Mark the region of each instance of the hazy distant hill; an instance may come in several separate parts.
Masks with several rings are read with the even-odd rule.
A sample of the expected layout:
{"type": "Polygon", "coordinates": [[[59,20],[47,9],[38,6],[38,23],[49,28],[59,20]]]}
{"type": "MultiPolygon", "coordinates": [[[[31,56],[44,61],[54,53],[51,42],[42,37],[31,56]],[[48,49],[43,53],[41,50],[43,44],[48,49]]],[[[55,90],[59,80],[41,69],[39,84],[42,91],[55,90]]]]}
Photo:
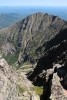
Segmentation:
{"type": "Polygon", "coordinates": [[[0,29],[7,27],[10,25],[11,25],[18,21],[22,18],[23,18],[21,14],[11,13],[0,13],[0,29]]]}

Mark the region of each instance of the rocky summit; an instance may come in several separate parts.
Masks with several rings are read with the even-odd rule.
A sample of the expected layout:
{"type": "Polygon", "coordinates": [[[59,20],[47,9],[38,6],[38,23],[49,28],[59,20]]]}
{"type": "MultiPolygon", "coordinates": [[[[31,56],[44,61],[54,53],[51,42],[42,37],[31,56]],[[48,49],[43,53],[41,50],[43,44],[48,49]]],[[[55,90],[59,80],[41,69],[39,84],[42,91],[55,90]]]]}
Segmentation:
{"type": "Polygon", "coordinates": [[[0,30],[0,72],[0,78],[1,76],[0,83],[0,100],[67,100],[67,21],[65,21],[58,17],[57,16],[49,15],[46,13],[44,14],[39,12],[31,15],[22,20],[7,28],[0,30]]]}
{"type": "MultiPolygon", "coordinates": [[[[48,42],[49,41],[54,38],[58,33],[59,35],[61,31],[65,29],[66,25],[67,23],[63,20],[56,16],[50,15],[49,16],[46,12],[45,14],[39,12],[29,16],[13,25],[14,26],[11,26],[5,29],[0,30],[0,49],[2,53],[8,62],[11,64],[10,60],[11,62],[12,57],[14,57],[14,61],[12,63],[14,63],[18,60],[19,63],[23,63],[28,61],[29,62],[33,64],[37,62],[39,58],[43,56],[44,55],[44,51],[49,48],[50,44],[49,45],[48,42]],[[48,46],[46,45],[48,44],[48,46]],[[9,60],[8,58],[9,56],[9,60]]],[[[59,40],[60,42],[60,39],[59,40]]]]}

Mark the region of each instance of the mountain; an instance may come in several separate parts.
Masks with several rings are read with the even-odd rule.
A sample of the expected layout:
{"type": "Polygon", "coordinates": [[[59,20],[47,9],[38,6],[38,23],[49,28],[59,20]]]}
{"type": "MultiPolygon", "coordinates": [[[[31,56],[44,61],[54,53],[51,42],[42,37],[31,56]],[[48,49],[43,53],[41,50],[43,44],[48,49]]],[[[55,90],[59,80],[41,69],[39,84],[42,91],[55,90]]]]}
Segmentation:
{"type": "Polygon", "coordinates": [[[48,41],[49,41],[55,37],[56,35],[60,33],[61,30],[62,32],[63,27],[65,27],[67,23],[63,20],[57,17],[58,16],[49,15],[46,13],[44,14],[39,12],[29,16],[13,25],[5,29],[0,30],[0,48],[3,55],[7,60],[8,62],[13,63],[18,60],[19,64],[21,63],[19,62],[29,62],[33,64],[37,62],[40,57],[43,56],[45,50],[46,52],[47,48],[48,46],[49,48],[49,44],[47,47],[48,41]],[[14,58],[13,62],[9,62],[12,61],[11,58],[14,58]],[[10,61],[8,61],[9,59],[10,61]]]}
{"type": "Polygon", "coordinates": [[[23,18],[21,14],[11,13],[0,13],[0,29],[2,29],[8,27],[8,26],[13,24],[20,20],[22,18],[23,18]]]}
{"type": "MultiPolygon", "coordinates": [[[[13,68],[17,67],[20,68],[16,71],[19,71],[15,74],[17,75],[16,77],[14,73],[10,75],[14,75],[19,81],[18,74],[20,78],[23,72],[27,75],[28,79],[32,81],[34,85],[40,87],[40,88],[43,87],[43,92],[44,93],[40,94],[40,100],[67,100],[67,22],[63,20],[56,16],[50,15],[49,16],[46,12],[45,14],[39,12],[29,16],[22,20],[7,28],[0,30],[0,54],[6,59],[9,64],[13,66],[13,68]],[[32,66],[32,67],[29,66],[33,65],[32,66]],[[28,72],[25,72],[26,70],[28,72]],[[30,73],[29,71],[30,68],[30,73]],[[24,70],[25,68],[25,71],[24,70]]],[[[22,78],[19,79],[21,79],[20,83],[22,84],[27,82],[29,80],[22,82],[22,78]]],[[[26,92],[23,95],[27,96],[27,93],[30,97],[30,94],[26,92]]],[[[33,100],[37,100],[37,98],[35,99],[31,99],[33,100]]],[[[26,86],[28,86],[27,83],[26,86]]],[[[38,89],[37,90],[39,93],[38,89]]],[[[21,88],[20,90],[22,90],[21,88]]],[[[30,100],[30,98],[28,99],[30,100]]],[[[25,100],[24,98],[23,100],[25,100]]]]}

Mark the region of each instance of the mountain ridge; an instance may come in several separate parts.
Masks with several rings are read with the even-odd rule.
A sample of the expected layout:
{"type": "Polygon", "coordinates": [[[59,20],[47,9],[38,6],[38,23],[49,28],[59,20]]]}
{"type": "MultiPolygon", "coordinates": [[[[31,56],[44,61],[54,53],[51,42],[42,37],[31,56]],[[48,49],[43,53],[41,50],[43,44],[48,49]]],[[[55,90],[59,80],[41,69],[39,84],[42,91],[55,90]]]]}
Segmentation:
{"type": "Polygon", "coordinates": [[[25,73],[30,80],[32,81],[35,86],[42,86],[43,88],[43,93],[44,94],[40,95],[40,100],[45,100],[43,99],[50,100],[60,100],[60,96],[61,98],[61,100],[67,100],[66,92],[67,88],[67,51],[67,22],[61,19],[56,16],[45,14],[40,13],[36,13],[32,15],[31,15],[20,21],[15,24],[14,25],[2,30],[0,30],[0,52],[5,59],[6,59],[8,63],[14,67],[14,68],[17,67],[17,71],[19,71],[19,75],[20,77],[20,72],[24,73],[23,72],[24,70],[22,70],[26,67],[26,69],[25,69],[27,72],[25,72],[25,73]],[[31,72],[28,73],[28,69],[28,68],[31,69],[31,72]],[[26,66],[24,65],[22,65],[26,63],[26,66]],[[31,67],[30,63],[31,65],[32,63],[32,69],[31,67]],[[59,94],[58,92],[59,89],[59,94]]]}
{"type": "Polygon", "coordinates": [[[23,62],[28,60],[29,61],[32,63],[36,62],[36,60],[40,58],[43,54],[47,43],[49,41],[58,34],[63,27],[66,23],[64,20],[62,20],[56,16],[50,15],[49,16],[46,12],[45,14],[38,12],[40,13],[36,13],[27,17],[20,21],[15,24],[14,25],[2,30],[0,30],[0,42],[1,40],[0,46],[2,46],[2,48],[1,48],[4,55],[5,53],[6,57],[9,53],[10,55],[13,54],[17,54],[17,52],[19,56],[18,57],[19,62],[23,62]],[[43,47],[41,52],[40,52],[38,48],[39,48],[44,44],[45,43],[44,49],[43,47]],[[8,49],[7,47],[8,45],[8,49]],[[41,53],[42,51],[43,53],[41,53]]]}

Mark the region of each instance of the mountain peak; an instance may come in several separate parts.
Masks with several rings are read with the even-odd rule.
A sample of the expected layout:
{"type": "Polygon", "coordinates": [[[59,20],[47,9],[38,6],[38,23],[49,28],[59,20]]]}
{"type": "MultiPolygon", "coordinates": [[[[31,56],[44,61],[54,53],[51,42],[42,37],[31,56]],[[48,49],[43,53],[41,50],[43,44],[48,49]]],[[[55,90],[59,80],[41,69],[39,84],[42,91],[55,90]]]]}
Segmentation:
{"type": "Polygon", "coordinates": [[[42,17],[40,18],[47,16],[51,16],[46,13],[38,12],[33,14],[28,16],[28,17],[32,17],[37,18],[42,17]]]}
{"type": "Polygon", "coordinates": [[[44,15],[42,16],[47,15],[49,14],[45,13],[45,14],[41,12],[38,12],[31,15],[41,15],[39,16],[44,15]]]}
{"type": "Polygon", "coordinates": [[[0,47],[2,48],[2,52],[7,56],[8,54],[16,56],[15,55],[16,53],[20,53],[18,54],[19,56],[18,58],[19,60],[22,59],[22,61],[26,61],[27,60],[31,62],[35,62],[37,59],[41,57],[46,47],[45,43],[47,43],[47,41],[49,41],[57,35],[65,24],[66,22],[58,18],[57,16],[49,15],[46,13],[44,14],[40,12],[33,14],[18,22],[12,26],[0,31],[0,47]],[[40,49],[44,44],[45,46],[44,45],[43,50],[40,51],[39,47],[40,49]]]}

